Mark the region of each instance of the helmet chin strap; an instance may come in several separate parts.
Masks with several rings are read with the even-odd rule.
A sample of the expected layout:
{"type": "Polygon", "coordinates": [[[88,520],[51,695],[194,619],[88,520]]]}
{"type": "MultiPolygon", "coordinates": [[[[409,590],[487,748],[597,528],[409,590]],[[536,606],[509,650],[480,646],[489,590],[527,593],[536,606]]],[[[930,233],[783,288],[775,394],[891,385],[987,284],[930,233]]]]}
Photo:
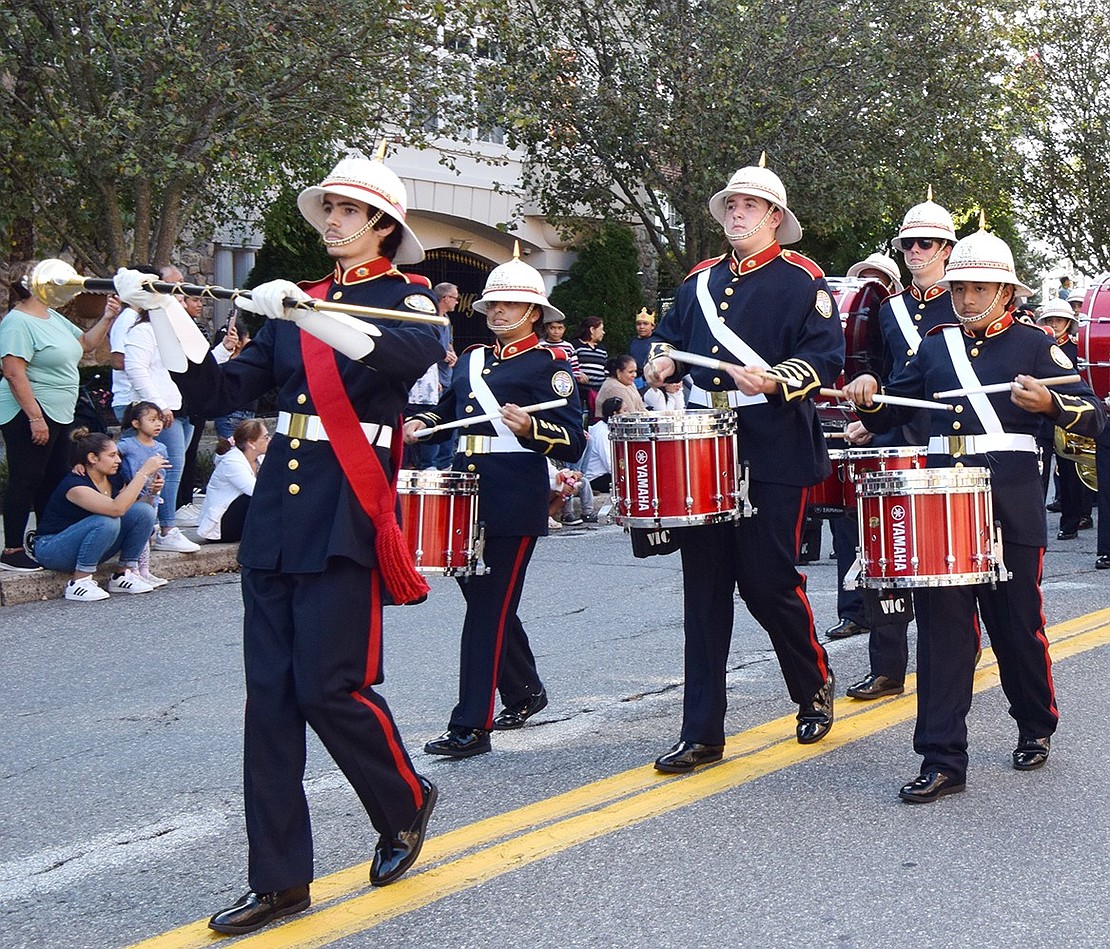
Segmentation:
{"type": "Polygon", "coordinates": [[[1007,284],[999,284],[998,290],[993,299],[986,309],[975,315],[964,317],[956,309],[953,302],[953,310],[959,322],[964,325],[972,324],[981,320],[992,312],[998,303],[1007,284]]]}
{"type": "Polygon", "coordinates": [[[324,237],[323,241],[326,247],[335,248],[346,246],[356,241],[368,232],[380,221],[383,216],[383,211],[379,209],[366,223],[363,227],[353,234],[345,238],[330,240],[324,237]]]}
{"type": "Polygon", "coordinates": [[[737,234],[731,233],[726,229],[724,232],[727,240],[731,242],[745,240],[749,239],[761,230],[765,226],[776,209],[776,205],[770,205],[768,211],[764,216],[754,227],[747,231],[737,234]]]}
{"type": "Polygon", "coordinates": [[[926,260],[916,264],[912,263],[907,259],[906,262],[907,269],[912,273],[917,273],[931,266],[939,257],[942,249],[947,245],[942,241],[938,241],[938,246],[936,252],[926,260]]]}
{"type": "Polygon", "coordinates": [[[521,318],[515,323],[505,326],[496,326],[492,325],[487,316],[487,328],[496,335],[500,336],[513,331],[517,329],[525,323],[531,316],[535,308],[535,303],[530,303],[521,318]]]}

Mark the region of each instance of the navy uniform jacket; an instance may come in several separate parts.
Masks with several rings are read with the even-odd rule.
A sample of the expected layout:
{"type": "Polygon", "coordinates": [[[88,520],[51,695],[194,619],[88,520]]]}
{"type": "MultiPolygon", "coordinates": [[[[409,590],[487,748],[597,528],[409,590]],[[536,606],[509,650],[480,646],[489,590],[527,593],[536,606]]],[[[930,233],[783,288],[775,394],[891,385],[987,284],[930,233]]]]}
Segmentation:
{"type": "MultiPolygon", "coordinates": [[[[936,326],[951,324],[954,318],[950,295],[946,289],[936,285],[923,292],[912,283],[900,294],[919,336],[923,338],[936,326]]],[[[889,297],[881,306],[878,315],[883,345],[878,382],[882,385],[888,383],[893,374],[901,369],[913,355],[897,321],[889,297]]],[[[898,430],[878,436],[872,443],[874,447],[924,444],[929,437],[930,423],[928,410],[921,410],[898,430]]]]}
{"type": "MultiPolygon", "coordinates": [[[[322,572],[329,556],[344,556],[370,568],[375,565],[374,531],[328,442],[274,436],[262,464],[237,555],[243,567],[290,572],[322,572]]],[[[247,404],[276,386],[279,411],[316,416],[301,355],[300,330],[289,320],[267,320],[240,355],[220,366],[211,358],[175,377],[193,409],[208,417],[216,417],[247,404]]],[[[372,352],[359,362],[335,352],[339,370],[355,413],[361,421],[396,426],[406,404],[408,390],[430,365],[443,358],[445,352],[431,325],[371,319],[383,331],[372,352]]],[[[327,299],[412,312],[434,313],[435,298],[421,277],[410,277],[395,271],[384,257],[318,282],[301,284],[309,292],[324,285],[327,299]]],[[[393,476],[388,448],[374,448],[388,475],[393,476]]]]}
{"type": "MultiPolygon", "coordinates": [[[[1047,541],[1047,526],[1037,452],[1004,451],[983,455],[929,455],[929,467],[972,466],[990,467],[995,518],[1002,523],[1004,542],[1044,548],[1047,541]]],[[[1071,373],[1074,364],[1043,331],[1016,321],[1008,314],[972,337],[961,331],[964,348],[981,384],[1011,382],[1018,373],[1044,378],[1071,373]]],[[[934,392],[961,388],[941,328],[937,327],[924,339],[916,356],[894,375],[884,393],[932,400],[934,392]]],[[[1060,412],[1056,424],[1070,431],[1094,437],[1103,429],[1106,420],[1102,405],[1085,382],[1050,389],[1060,412]]],[[[983,427],[967,396],[942,400],[957,406],[957,412],[931,411],[931,436],[942,436],[983,434],[983,427]]],[[[987,395],[1006,433],[1036,436],[1045,416],[1024,411],[1013,403],[1008,392],[987,395]]],[[[917,410],[878,404],[870,410],[860,407],[860,418],[869,430],[883,431],[917,410]]]]}
{"type": "MultiPolygon", "coordinates": [[[[733,362],[737,361],[711,334],[696,294],[696,275],[709,267],[708,288],[717,316],[777,372],[802,382],[797,388],[783,385],[763,403],[737,407],[740,459],[748,464],[752,480],[803,487],[818,483],[832,471],[813,400],[821,386],[832,386],[844,363],[845,342],[836,307],[820,269],[807,258],[774,244],[740,261],[732,254],[697,265],[678,290],[675,302],[660,323],[653,337],[652,358],[667,354],[670,347],[733,362]]],[[[689,371],[695,385],[711,393],[736,389],[727,373],[679,364],[674,380],[689,371]]]]}
{"type": "MultiPolygon", "coordinates": [[[[581,410],[575,384],[563,351],[544,347],[534,334],[502,348],[501,344],[471,347],[458,360],[451,385],[434,410],[411,416],[430,427],[474,415],[487,414],[470,389],[469,372],[471,353],[475,349],[483,351],[483,377],[500,405],[511,403],[522,406],[566,398],[566,406],[533,413],[531,432],[516,441],[530,451],[465,455],[465,435],[495,435],[492,423],[482,422],[459,430],[460,448],[453,465],[455,470],[479,473],[479,517],[485,524],[487,537],[544,536],[548,531],[548,507],[551,490],[547,458],[576,463],[585,449],[581,410]]],[[[452,430],[430,440],[454,437],[452,430]]]]}

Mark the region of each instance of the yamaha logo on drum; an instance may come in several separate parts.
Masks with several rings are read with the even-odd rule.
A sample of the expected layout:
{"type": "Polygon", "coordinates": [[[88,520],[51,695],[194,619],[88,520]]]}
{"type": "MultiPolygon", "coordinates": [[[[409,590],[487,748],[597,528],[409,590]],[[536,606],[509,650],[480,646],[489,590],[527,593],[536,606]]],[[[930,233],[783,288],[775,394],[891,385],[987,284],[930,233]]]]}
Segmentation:
{"type": "Polygon", "coordinates": [[[896,503],[890,507],[892,552],[895,572],[904,572],[908,567],[906,508],[901,504],[896,503]]]}
{"type": "Polygon", "coordinates": [[[636,509],[641,512],[648,511],[652,509],[650,487],[648,475],[648,452],[644,449],[638,448],[634,455],[636,478],[636,509]]]}

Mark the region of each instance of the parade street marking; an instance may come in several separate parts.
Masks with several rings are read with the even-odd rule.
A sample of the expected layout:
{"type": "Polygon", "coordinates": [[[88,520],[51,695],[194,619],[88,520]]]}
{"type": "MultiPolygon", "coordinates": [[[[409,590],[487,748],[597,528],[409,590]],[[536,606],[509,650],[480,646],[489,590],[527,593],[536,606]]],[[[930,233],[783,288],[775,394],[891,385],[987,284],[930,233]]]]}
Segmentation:
{"type": "MultiPolygon", "coordinates": [[[[370,929],[379,924],[595,838],[609,834],[832,751],[915,717],[914,676],[907,677],[905,694],[864,704],[842,702],[835,727],[821,743],[802,746],[793,741],[793,714],[749,729],[727,739],[724,760],[684,776],[662,776],[646,765],[580,787],[521,808],[438,835],[426,843],[415,871],[387,888],[368,888],[368,861],[313,882],[313,911],[239,939],[234,945],[260,949],[313,949],[370,929]]],[[[1110,608],[1048,628],[1055,663],[1110,643],[1110,608]]],[[[130,949],[198,949],[221,939],[201,920],[135,944],[130,949]]],[[[974,692],[983,692],[1000,684],[997,663],[990,649],[985,650],[975,675],[974,692]]]]}

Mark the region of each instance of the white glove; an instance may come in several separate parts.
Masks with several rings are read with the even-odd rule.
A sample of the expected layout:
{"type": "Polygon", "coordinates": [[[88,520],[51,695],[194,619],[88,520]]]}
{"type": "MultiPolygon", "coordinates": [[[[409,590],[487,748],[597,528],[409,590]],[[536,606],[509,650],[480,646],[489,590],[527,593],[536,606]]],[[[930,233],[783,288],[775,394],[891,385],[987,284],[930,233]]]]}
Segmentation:
{"type": "Polygon", "coordinates": [[[159,280],[156,275],[141,272],[124,268],[120,268],[113,279],[117,294],[124,302],[138,310],[149,310],[157,308],[165,308],[168,301],[174,300],[172,295],[152,292],[143,288],[144,283],[159,280]]]}
{"type": "Polygon", "coordinates": [[[263,315],[270,319],[284,319],[297,322],[311,311],[284,306],[284,300],[290,298],[299,301],[307,301],[313,299],[292,281],[278,279],[264,283],[252,290],[250,300],[243,296],[237,297],[236,304],[242,309],[263,315]]]}
{"type": "Polygon", "coordinates": [[[187,368],[187,362],[198,364],[204,361],[208,352],[208,341],[177,299],[169,295],[152,294],[152,296],[165,298],[165,304],[152,308],[149,312],[151,325],[164,366],[172,372],[184,372],[187,368]]]}

